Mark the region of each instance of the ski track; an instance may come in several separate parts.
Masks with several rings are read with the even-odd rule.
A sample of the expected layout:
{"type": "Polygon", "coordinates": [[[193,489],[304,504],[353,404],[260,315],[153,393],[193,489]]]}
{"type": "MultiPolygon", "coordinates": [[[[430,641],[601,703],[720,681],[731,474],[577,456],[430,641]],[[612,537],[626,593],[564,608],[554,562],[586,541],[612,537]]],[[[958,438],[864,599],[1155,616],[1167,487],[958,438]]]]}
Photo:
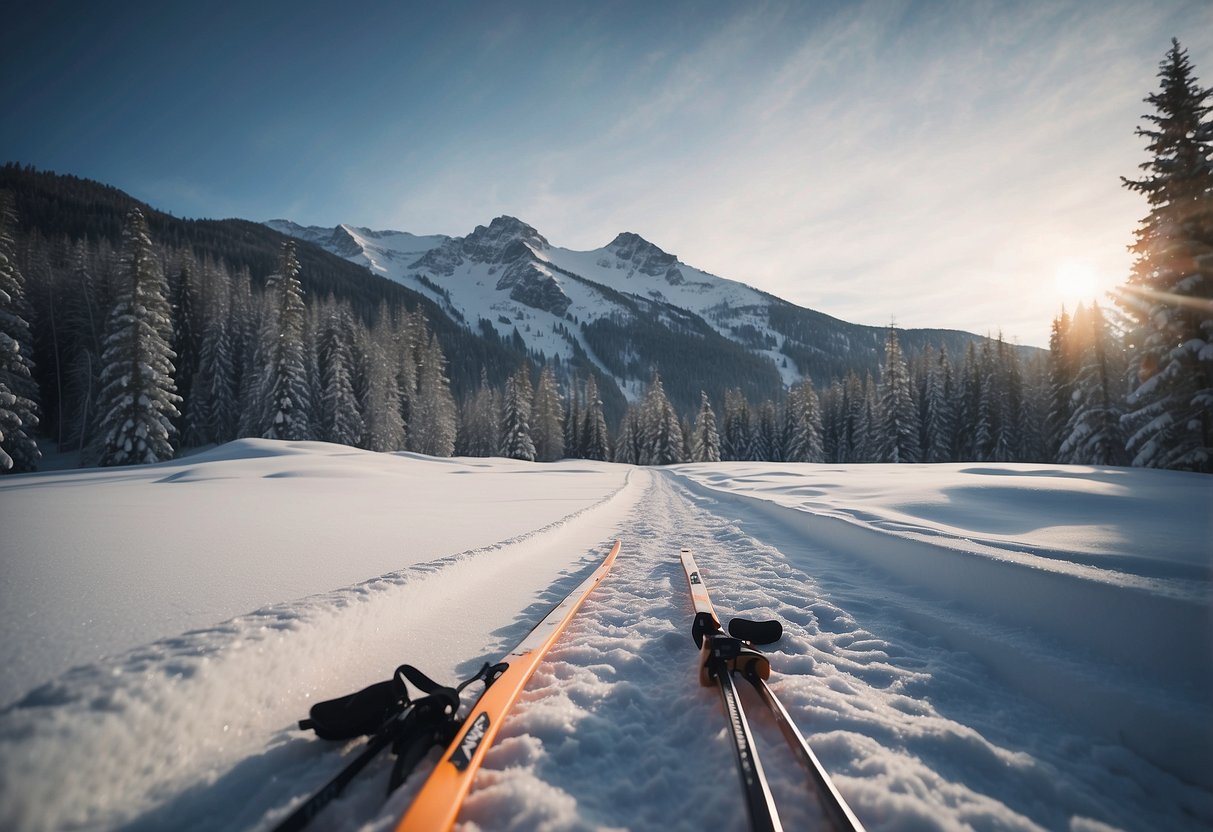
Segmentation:
{"type": "MultiPolygon", "coordinates": [[[[669,475],[654,472],[612,574],[600,585],[532,680],[498,737],[460,817],[463,830],[587,829],[745,829],[745,812],[719,693],[697,685],[697,651],[688,635],[693,614],[677,555],[681,547],[693,548],[720,617],[780,618],[786,635],[771,651],[772,685],[868,830],[1206,829],[1213,821],[1213,798],[1202,789],[1186,785],[1125,748],[1077,732],[1070,721],[1012,689],[991,700],[991,668],[917,626],[920,601],[912,589],[839,551],[827,551],[774,527],[740,500],[691,492],[669,475]],[[760,541],[742,529],[757,529],[769,542],[760,541]]],[[[803,774],[756,695],[740,685],[766,771],[787,829],[826,828],[803,774]]],[[[951,625],[983,633],[989,625],[972,615],[950,609],[951,625]]]]}
{"type": "MultiPolygon", "coordinates": [[[[1162,771],[1121,745],[1092,737],[1024,691],[997,686],[990,667],[937,635],[940,620],[979,639],[991,626],[970,612],[924,600],[920,592],[836,547],[818,547],[743,500],[690,488],[672,474],[637,468],[621,490],[597,505],[507,542],[431,561],[360,585],[276,606],[70,672],[0,712],[0,756],[19,748],[23,765],[0,765],[0,827],[15,829],[268,829],[340,770],[364,743],[327,744],[293,728],[309,704],[384,678],[406,660],[446,682],[465,677],[515,644],[544,613],[596,566],[615,536],[624,542],[614,569],[590,596],[528,685],[491,749],[458,821],[461,830],[745,829],[745,808],[719,693],[699,686],[690,626],[693,614],[677,555],[681,547],[693,548],[720,617],[780,618],[786,634],[771,650],[771,684],[868,830],[1206,829],[1213,825],[1213,796],[1162,771]],[[521,569],[547,591],[519,593],[511,621],[477,619],[476,593],[497,592],[521,569]]],[[[738,684],[786,829],[826,829],[804,775],[756,694],[738,684]]],[[[390,831],[425,778],[426,762],[386,803],[382,797],[391,760],[385,753],[317,820],[314,829],[390,831]]]]}

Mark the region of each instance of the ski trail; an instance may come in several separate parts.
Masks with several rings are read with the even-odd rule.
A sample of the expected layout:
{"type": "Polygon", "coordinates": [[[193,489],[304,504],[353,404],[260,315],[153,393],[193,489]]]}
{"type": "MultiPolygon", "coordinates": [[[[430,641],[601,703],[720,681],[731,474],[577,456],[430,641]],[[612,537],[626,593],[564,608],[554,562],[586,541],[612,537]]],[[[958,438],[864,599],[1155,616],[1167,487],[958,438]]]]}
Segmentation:
{"type": "MultiPolygon", "coordinates": [[[[648,491],[634,513],[614,570],[589,599],[533,679],[504,726],[460,818],[462,830],[745,828],[747,820],[718,692],[698,686],[695,649],[689,635],[692,613],[677,555],[683,545],[694,550],[719,615],[782,619],[786,636],[771,652],[772,685],[867,829],[1199,829],[1213,820],[1209,793],[1182,784],[1121,746],[1094,740],[1032,699],[991,684],[989,667],[915,626],[916,598],[885,575],[840,551],[818,549],[740,502],[689,491],[668,475],[651,471],[648,491]],[[1182,800],[1157,800],[1154,793],[1163,791],[1182,800]]],[[[756,697],[741,685],[762,758],[787,829],[823,828],[803,774],[756,697]]]]}

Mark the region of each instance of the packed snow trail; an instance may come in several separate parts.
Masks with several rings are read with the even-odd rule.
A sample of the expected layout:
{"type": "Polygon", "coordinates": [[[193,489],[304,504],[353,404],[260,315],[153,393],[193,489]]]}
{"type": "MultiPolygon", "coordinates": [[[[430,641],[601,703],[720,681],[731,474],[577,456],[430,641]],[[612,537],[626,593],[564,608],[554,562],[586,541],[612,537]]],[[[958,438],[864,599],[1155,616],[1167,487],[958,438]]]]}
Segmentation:
{"type": "MultiPolygon", "coordinates": [[[[785,636],[771,652],[772,685],[867,829],[1103,829],[1204,829],[1213,821],[1213,795],[1177,780],[1123,747],[1076,732],[1069,721],[1020,693],[991,682],[989,666],[914,626],[918,599],[898,582],[844,552],[816,549],[739,501],[692,493],[667,474],[652,471],[650,491],[640,503],[611,579],[602,584],[533,679],[493,748],[461,816],[468,829],[744,829],[745,815],[718,695],[697,685],[697,653],[688,635],[692,614],[677,556],[682,546],[694,549],[721,616],[776,617],[785,623],[785,636]],[[742,528],[759,530],[778,545],[754,538],[742,528]]],[[[819,814],[804,785],[804,773],[759,705],[749,709],[773,792],[789,828],[817,829],[819,814]]],[[[954,623],[981,631],[983,622],[957,614],[954,623]]]]}

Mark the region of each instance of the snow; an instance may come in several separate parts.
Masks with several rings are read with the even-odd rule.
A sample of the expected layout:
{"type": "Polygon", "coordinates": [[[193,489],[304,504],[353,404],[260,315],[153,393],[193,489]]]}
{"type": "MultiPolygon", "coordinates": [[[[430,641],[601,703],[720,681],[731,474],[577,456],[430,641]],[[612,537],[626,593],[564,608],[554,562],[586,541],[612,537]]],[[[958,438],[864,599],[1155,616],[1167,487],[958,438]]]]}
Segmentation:
{"type": "Polygon", "coordinates": [[[0,646],[0,704],[8,703],[31,687],[49,681],[69,668],[270,605],[353,584],[455,552],[486,546],[521,535],[600,501],[623,485],[624,470],[592,463],[566,463],[541,469],[505,461],[457,460],[379,454],[318,442],[276,442],[249,438],[173,462],[153,466],[85,470],[0,479],[0,528],[4,528],[4,594],[0,617],[7,637],[0,646]],[[476,522],[463,522],[468,482],[477,482],[476,522]]]}
{"type": "MultiPolygon", "coordinates": [[[[8,476],[0,481],[0,618],[5,632],[0,720],[0,829],[268,829],[357,754],[362,742],[326,743],[293,728],[312,703],[379,681],[404,661],[450,683],[503,654],[620,539],[622,554],[532,679],[492,750],[459,820],[462,830],[743,828],[744,811],[718,694],[699,685],[679,548],[692,547],[721,616],[778,617],[786,636],[771,651],[772,685],[867,829],[1207,829],[1212,823],[1213,622],[1210,602],[1213,478],[1166,471],[1023,465],[852,466],[715,463],[652,469],[570,460],[552,464],[375,454],[327,444],[246,440],[155,466],[8,476]]],[[[766,770],[788,829],[822,828],[802,774],[755,696],[743,690],[766,770]]],[[[426,766],[385,802],[386,756],[317,820],[316,829],[389,829],[420,785],[426,766]]]]}

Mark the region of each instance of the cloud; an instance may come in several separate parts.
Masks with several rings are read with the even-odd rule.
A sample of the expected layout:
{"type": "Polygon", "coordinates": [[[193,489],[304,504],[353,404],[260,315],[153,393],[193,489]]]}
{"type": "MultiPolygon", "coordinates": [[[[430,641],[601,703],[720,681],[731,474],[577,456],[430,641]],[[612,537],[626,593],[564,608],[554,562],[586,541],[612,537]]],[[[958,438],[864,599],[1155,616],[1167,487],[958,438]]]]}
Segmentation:
{"type": "MultiPolygon", "coordinates": [[[[1119,183],[1145,156],[1134,132],[1170,36],[1177,30],[1207,77],[1213,68],[1213,11],[1199,4],[1146,5],[1122,0],[1093,7],[1082,3],[862,3],[823,9],[817,4],[748,5],[697,29],[623,46],[634,33],[620,29],[593,37],[582,61],[575,44],[553,44],[545,68],[567,66],[567,77],[544,78],[542,90],[512,90],[497,112],[466,115],[470,121],[351,176],[347,191],[362,193],[363,223],[461,235],[498,213],[518,214],[559,245],[587,249],[605,244],[620,230],[634,230],[694,265],[849,320],[880,324],[895,314],[900,324],[998,331],[1028,343],[1043,344],[1060,302],[1052,286],[1055,266],[1064,259],[1085,259],[1102,273],[1124,275],[1129,261],[1124,249],[1145,207],[1119,183]]],[[[507,53],[516,30],[506,27],[493,48],[507,53]]],[[[504,92],[484,78],[483,102],[504,92]]]]}

